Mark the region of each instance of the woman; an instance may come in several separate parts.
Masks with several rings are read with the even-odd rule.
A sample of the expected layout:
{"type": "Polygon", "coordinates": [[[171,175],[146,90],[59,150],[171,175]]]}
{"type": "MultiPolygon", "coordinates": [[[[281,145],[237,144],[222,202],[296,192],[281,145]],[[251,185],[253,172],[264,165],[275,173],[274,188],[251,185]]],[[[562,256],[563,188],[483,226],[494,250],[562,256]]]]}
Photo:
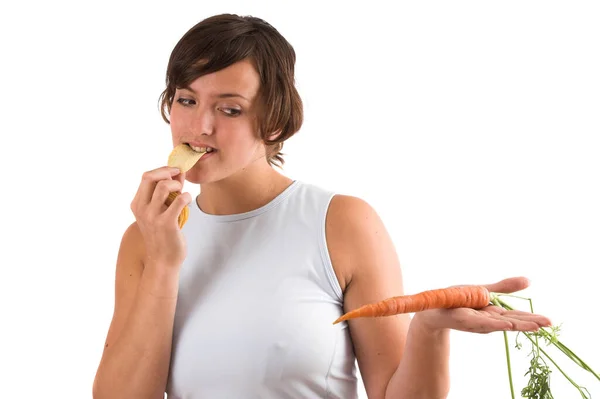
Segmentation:
{"type": "MultiPolygon", "coordinates": [[[[400,266],[392,243],[380,218],[368,203],[358,198],[337,194],[284,176],[273,168],[283,162],[282,144],[300,129],[303,117],[302,102],[294,86],[295,52],[274,28],[258,18],[221,14],[202,21],[184,35],[174,49],[168,64],[166,88],[162,95],[162,115],[171,128],[173,145],[183,144],[212,149],[186,174],[165,166],[145,173],[131,205],[136,220],[124,233],[118,255],[114,314],[94,384],[94,398],[160,398],[167,392],[169,398],[351,398],[357,396],[356,359],[369,398],[445,398],[449,390],[449,331],[453,329],[481,333],[506,330],[533,331],[550,323],[545,317],[490,307],[477,311],[471,309],[431,310],[418,313],[411,320],[407,315],[353,320],[333,325],[333,321],[348,310],[404,292],[400,266]],[[169,193],[181,190],[184,179],[202,187],[197,199],[184,192],[168,207],[164,205],[169,193]],[[189,220],[180,231],[176,218],[186,205],[190,208],[189,220]]],[[[515,292],[528,286],[525,278],[511,278],[487,287],[496,292],[515,292]]]]}

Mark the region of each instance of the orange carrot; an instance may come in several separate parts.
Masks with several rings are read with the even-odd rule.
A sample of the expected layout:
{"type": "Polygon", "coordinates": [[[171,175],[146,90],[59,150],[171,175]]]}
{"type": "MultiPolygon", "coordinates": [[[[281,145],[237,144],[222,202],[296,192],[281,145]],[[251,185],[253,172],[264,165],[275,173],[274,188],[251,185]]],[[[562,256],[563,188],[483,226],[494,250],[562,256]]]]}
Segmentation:
{"type": "Polygon", "coordinates": [[[403,313],[413,313],[429,309],[444,308],[456,308],[463,307],[476,309],[480,309],[490,304],[490,293],[485,287],[474,285],[470,286],[452,287],[425,291],[417,294],[393,297],[374,303],[365,305],[357,309],[351,311],[338,318],[333,324],[350,319],[364,317],[375,317],[390,316],[403,313]]]}

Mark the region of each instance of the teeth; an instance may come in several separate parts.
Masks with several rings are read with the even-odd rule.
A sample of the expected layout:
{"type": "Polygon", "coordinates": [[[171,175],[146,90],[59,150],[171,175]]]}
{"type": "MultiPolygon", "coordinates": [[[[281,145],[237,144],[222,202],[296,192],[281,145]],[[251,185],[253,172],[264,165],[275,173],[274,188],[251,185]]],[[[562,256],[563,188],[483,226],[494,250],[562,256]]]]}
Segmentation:
{"type": "Polygon", "coordinates": [[[214,149],[210,147],[200,147],[190,146],[194,151],[199,152],[212,152],[214,149]]]}

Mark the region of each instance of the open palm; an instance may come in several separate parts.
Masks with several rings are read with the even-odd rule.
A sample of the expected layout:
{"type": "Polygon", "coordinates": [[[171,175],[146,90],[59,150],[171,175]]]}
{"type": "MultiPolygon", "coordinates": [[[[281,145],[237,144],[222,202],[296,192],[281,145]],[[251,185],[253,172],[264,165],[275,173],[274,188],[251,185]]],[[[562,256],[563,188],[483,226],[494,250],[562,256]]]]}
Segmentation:
{"type": "MultiPolygon", "coordinates": [[[[433,329],[449,329],[479,333],[488,333],[496,331],[536,331],[541,327],[547,327],[551,325],[551,321],[545,316],[517,310],[509,310],[496,306],[491,305],[478,310],[467,308],[445,309],[433,309],[422,312],[421,318],[433,329]]],[[[513,293],[529,287],[529,281],[523,277],[515,277],[503,280],[493,284],[484,285],[490,292],[499,293],[513,293]]]]}

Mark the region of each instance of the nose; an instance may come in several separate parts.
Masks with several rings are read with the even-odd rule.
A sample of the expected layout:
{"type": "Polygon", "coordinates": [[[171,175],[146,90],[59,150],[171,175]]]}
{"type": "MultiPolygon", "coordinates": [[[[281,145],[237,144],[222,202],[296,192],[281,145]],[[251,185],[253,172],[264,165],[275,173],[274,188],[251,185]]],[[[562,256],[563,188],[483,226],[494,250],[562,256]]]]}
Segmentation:
{"type": "Polygon", "coordinates": [[[214,115],[208,110],[202,107],[198,107],[189,120],[189,124],[188,129],[195,135],[209,135],[213,134],[214,130],[214,115]]]}

